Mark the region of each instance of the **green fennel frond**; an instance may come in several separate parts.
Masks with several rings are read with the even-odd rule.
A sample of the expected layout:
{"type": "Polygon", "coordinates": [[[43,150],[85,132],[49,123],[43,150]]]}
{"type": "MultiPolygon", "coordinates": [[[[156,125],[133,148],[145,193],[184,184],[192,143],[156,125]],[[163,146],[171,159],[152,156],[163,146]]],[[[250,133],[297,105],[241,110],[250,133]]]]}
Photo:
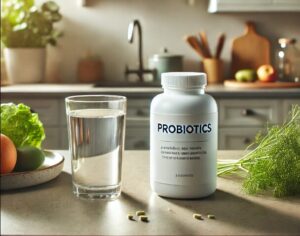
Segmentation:
{"type": "Polygon", "coordinates": [[[243,172],[247,173],[246,177],[243,184],[243,188],[247,193],[252,194],[261,193],[265,191],[272,191],[274,196],[279,197],[294,195],[300,193],[300,105],[294,105],[291,110],[289,119],[281,126],[275,126],[268,128],[267,134],[265,136],[261,135],[256,139],[257,147],[250,151],[239,160],[234,160],[218,161],[218,176],[220,176],[237,172],[243,172]]]}

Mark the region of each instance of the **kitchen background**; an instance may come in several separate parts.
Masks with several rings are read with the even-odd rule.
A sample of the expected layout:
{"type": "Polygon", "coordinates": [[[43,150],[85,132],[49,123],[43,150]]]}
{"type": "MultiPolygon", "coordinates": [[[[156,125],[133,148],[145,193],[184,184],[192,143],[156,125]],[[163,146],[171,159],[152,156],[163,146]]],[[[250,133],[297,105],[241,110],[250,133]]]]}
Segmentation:
{"type": "MultiPolygon", "coordinates": [[[[271,40],[271,57],[274,63],[275,52],[278,45],[278,38],[283,37],[297,38],[300,42],[300,31],[299,27],[300,17],[300,12],[250,12],[220,13],[214,14],[208,13],[208,0],[195,0],[191,6],[186,0],[86,0],[87,6],[79,6],[77,1],[71,0],[63,1],[56,1],[60,7],[63,18],[59,25],[65,35],[58,40],[58,47],[48,47],[47,82],[55,82],[74,83],[77,79],[77,63],[89,50],[92,54],[100,56],[104,66],[104,78],[110,80],[124,80],[124,71],[126,63],[130,68],[137,68],[137,40],[132,44],[128,44],[127,35],[128,24],[134,19],[139,19],[142,25],[143,37],[144,62],[146,66],[148,58],[154,54],[159,52],[162,47],[167,47],[171,53],[184,54],[184,70],[191,71],[200,71],[199,56],[184,42],[183,37],[189,34],[195,34],[202,30],[207,32],[210,45],[213,51],[216,44],[217,38],[221,32],[225,32],[227,37],[222,55],[227,68],[225,77],[228,77],[228,65],[230,61],[231,40],[243,34],[246,21],[250,20],[256,23],[257,32],[271,40]]],[[[296,47],[300,48],[299,41],[296,47]]],[[[39,0],[38,3],[44,2],[39,0]]]]}
{"type": "MultiPolygon", "coordinates": [[[[217,44],[217,39],[223,31],[227,36],[221,58],[226,64],[224,78],[230,78],[229,69],[233,39],[244,34],[246,21],[253,21],[259,34],[269,39],[271,43],[271,57],[272,65],[276,68],[275,55],[278,48],[278,39],[282,37],[298,39],[295,52],[299,55],[296,63],[300,63],[300,32],[299,28],[300,16],[300,0],[266,0],[260,1],[254,0],[248,2],[253,3],[256,9],[247,12],[239,11],[227,13],[221,12],[213,14],[208,12],[209,0],[71,0],[57,1],[63,18],[57,24],[59,29],[65,34],[59,39],[57,47],[47,46],[47,66],[45,83],[27,84],[12,84],[1,87],[1,102],[24,103],[37,112],[44,125],[47,139],[43,142],[43,148],[56,149],[68,149],[67,129],[64,98],[68,96],[82,94],[113,94],[122,95],[128,97],[125,149],[149,149],[149,125],[150,103],[154,96],[162,92],[161,88],[155,87],[136,86],[132,83],[123,88],[118,82],[114,87],[94,87],[94,82],[87,84],[78,84],[78,63],[88,52],[92,55],[100,57],[104,68],[104,75],[102,79],[110,81],[125,81],[124,73],[126,64],[131,69],[138,69],[138,37],[135,37],[133,44],[129,43],[127,37],[129,23],[134,19],[138,19],[142,24],[143,39],[144,64],[146,68],[150,57],[159,52],[165,46],[171,53],[184,55],[184,71],[201,71],[200,58],[183,39],[187,35],[195,35],[201,31],[205,31],[208,36],[208,42],[213,53],[217,44]],[[276,12],[271,12],[270,8],[273,2],[282,9],[276,12]],[[258,6],[263,2],[269,2],[262,9],[258,6]],[[77,3],[85,1],[86,7],[77,3]],[[283,8],[289,8],[289,11],[282,11],[283,8]]],[[[207,93],[213,96],[217,101],[219,112],[219,150],[244,149],[255,140],[256,134],[261,130],[266,131],[267,125],[280,124],[288,118],[288,114],[294,104],[300,104],[300,83],[292,83],[288,85],[295,88],[249,88],[245,89],[228,87],[219,80],[219,84],[212,84],[207,87],[207,93]]],[[[22,78],[27,68],[24,64],[29,61],[33,66],[31,72],[44,68],[37,65],[41,60],[32,61],[26,57],[19,60],[21,66],[15,70],[22,78]]],[[[240,86],[256,85],[271,86],[282,86],[280,82],[260,83],[235,82],[240,86]]],[[[248,1],[236,0],[226,0],[222,2],[234,2],[231,7],[247,5],[248,1]]],[[[260,51],[256,49],[255,63],[260,59],[260,51]]],[[[37,0],[37,4],[45,3],[43,0],[37,0]]],[[[41,76],[36,76],[39,82],[41,76]]],[[[242,50],[241,55],[247,54],[242,50]]]]}

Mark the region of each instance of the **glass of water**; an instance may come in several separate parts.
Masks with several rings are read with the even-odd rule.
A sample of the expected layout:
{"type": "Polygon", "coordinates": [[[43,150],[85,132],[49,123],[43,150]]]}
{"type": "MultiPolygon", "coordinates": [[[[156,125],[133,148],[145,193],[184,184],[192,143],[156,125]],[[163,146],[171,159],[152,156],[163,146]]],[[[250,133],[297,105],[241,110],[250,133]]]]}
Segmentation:
{"type": "Polygon", "coordinates": [[[73,191],[76,196],[86,198],[97,199],[115,199],[121,194],[121,176],[122,158],[124,150],[125,121],[126,113],[126,97],[110,95],[84,95],[80,96],[72,96],[65,99],[68,124],[69,147],[72,160],[72,173],[73,191]]]}

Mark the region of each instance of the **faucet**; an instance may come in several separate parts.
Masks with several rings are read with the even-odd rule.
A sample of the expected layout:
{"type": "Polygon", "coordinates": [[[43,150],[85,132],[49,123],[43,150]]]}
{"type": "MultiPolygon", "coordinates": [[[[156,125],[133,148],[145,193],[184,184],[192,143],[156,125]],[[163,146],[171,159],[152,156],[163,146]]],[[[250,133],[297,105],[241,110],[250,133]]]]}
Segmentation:
{"type": "Polygon", "coordinates": [[[142,41],[142,28],[140,23],[139,20],[134,20],[129,24],[128,29],[128,41],[129,43],[133,43],[134,39],[134,29],[137,28],[138,32],[139,41],[138,42],[138,54],[139,64],[138,69],[129,69],[127,65],[126,64],[125,75],[127,79],[128,77],[128,75],[131,74],[137,74],[141,83],[142,82],[144,81],[144,74],[151,73],[154,77],[155,73],[155,70],[145,69],[143,64],[143,60],[142,41]]]}

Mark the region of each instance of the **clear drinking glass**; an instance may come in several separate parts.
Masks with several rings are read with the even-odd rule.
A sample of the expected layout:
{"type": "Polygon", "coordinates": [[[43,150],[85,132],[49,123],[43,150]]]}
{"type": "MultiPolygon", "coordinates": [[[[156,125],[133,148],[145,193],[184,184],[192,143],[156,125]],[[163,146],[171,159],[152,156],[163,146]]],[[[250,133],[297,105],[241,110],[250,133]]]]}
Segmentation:
{"type": "Polygon", "coordinates": [[[125,121],[126,115],[126,97],[109,95],[83,95],[81,96],[75,96],[67,97],[65,101],[68,124],[69,148],[72,160],[72,173],[73,191],[76,196],[86,198],[115,199],[121,194],[121,176],[122,158],[124,150],[125,121]]]}

